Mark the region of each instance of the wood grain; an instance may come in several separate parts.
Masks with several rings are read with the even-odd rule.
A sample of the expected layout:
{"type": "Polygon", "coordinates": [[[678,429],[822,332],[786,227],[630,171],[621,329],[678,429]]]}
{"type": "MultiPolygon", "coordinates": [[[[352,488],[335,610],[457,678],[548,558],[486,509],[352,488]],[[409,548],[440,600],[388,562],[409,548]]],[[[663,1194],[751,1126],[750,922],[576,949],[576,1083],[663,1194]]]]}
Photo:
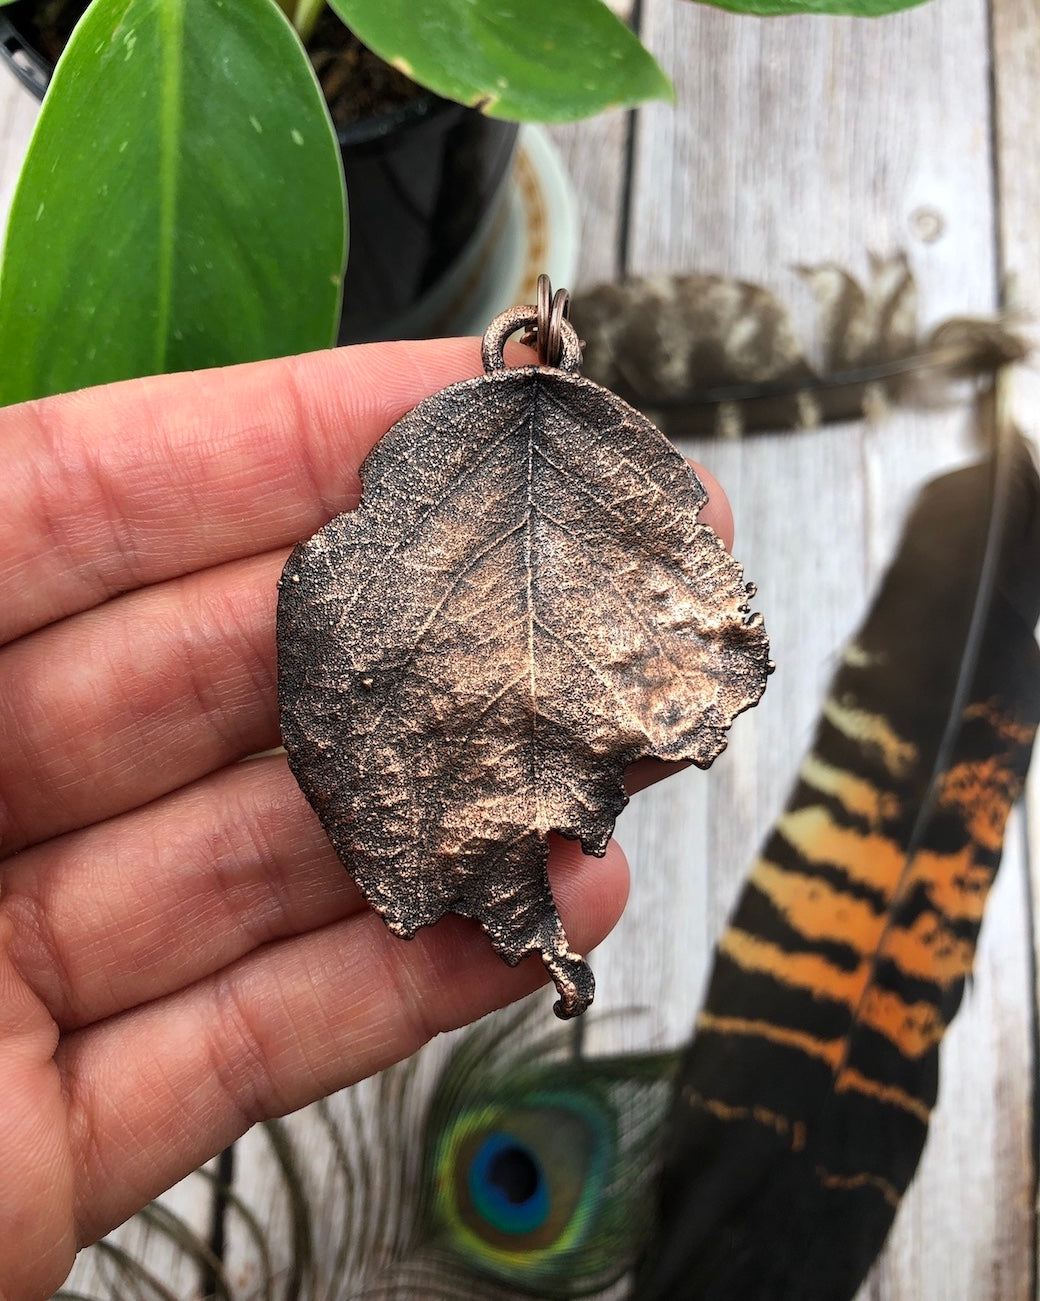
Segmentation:
{"type": "Polygon", "coordinates": [[[646,7],[643,37],[677,82],[679,106],[651,105],[639,114],[631,256],[633,272],[696,269],[761,280],[786,302],[808,301],[793,266],[835,260],[853,268],[864,265],[867,250],[888,253],[909,248],[928,319],[991,307],[993,222],[988,151],[987,23],[985,5],[973,0],[928,5],[873,22],[802,16],[773,21],[747,18],[672,0],[650,0],[646,7]],[[935,227],[923,218],[931,214],[942,233],[927,243],[935,227]]]}
{"type": "Polygon", "coordinates": [[[549,128],[550,137],[560,153],[571,181],[578,208],[580,237],[578,271],[574,288],[613,280],[618,276],[627,183],[627,146],[631,114],[615,111],[588,121],[549,128]]]}
{"type": "MultiPolygon", "coordinates": [[[[1040,303],[1040,160],[1036,148],[1036,125],[1040,103],[1040,10],[1032,0],[994,0],[992,7],[992,50],[995,108],[994,167],[998,197],[997,257],[1008,310],[1023,314],[1034,345],[1040,341],[1037,325],[1037,308],[1040,303]]],[[[1026,909],[1033,920],[1032,951],[1035,975],[1040,932],[1036,902],[1040,886],[1040,782],[1035,767],[1027,789],[1019,840],[1031,870],[1029,895],[1022,891],[1015,902],[1026,909]]],[[[1040,376],[1034,359],[1011,376],[1011,404],[1015,419],[1036,445],[1040,437],[1040,376]]],[[[1026,1288],[1035,1287],[1040,1264],[1034,1261],[1032,1277],[1012,1280],[1016,1289],[1007,1295],[1026,1295],[1026,1288]]],[[[1035,1184],[1032,1198],[1018,1220],[1026,1219],[1026,1229],[1035,1235],[1035,1184]]],[[[1037,1117],[1032,1116],[1032,1131],[1010,1140],[1035,1144],[1037,1117]]],[[[1004,1082],[1005,1089],[1019,1089],[1018,1077],[1004,1082]]],[[[1017,986],[1007,994],[1013,1000],[1021,996],[1017,986]]]]}

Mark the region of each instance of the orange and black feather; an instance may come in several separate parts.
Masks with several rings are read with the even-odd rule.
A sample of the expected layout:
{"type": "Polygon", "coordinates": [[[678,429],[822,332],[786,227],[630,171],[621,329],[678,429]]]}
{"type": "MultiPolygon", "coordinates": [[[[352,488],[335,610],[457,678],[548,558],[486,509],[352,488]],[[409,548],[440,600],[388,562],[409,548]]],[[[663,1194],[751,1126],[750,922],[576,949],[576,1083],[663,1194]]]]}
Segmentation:
{"type": "Polygon", "coordinates": [[[767,840],[722,940],[696,1034],[682,1065],[666,1141],[658,1225],[633,1291],[643,1301],[740,1297],[742,1301],[829,1301],[852,1297],[878,1252],[920,1157],[937,1091],[939,1042],[960,1001],[971,966],[986,897],[999,863],[1006,818],[1022,787],[1040,712],[1040,654],[1032,633],[1040,611],[1040,482],[1023,439],[1009,430],[999,456],[932,482],[919,497],[899,550],[863,626],[845,652],[789,804],[767,840]]]}

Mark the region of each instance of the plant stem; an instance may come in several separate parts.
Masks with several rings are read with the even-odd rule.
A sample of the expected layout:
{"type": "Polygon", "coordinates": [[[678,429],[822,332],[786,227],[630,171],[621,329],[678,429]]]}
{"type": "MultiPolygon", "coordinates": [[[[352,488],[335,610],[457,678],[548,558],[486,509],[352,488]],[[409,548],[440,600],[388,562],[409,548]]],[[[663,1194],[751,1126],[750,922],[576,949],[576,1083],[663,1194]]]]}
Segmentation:
{"type": "Polygon", "coordinates": [[[291,15],[293,24],[302,41],[305,45],[312,34],[318,18],[325,4],[325,0],[295,0],[295,4],[291,15]]]}

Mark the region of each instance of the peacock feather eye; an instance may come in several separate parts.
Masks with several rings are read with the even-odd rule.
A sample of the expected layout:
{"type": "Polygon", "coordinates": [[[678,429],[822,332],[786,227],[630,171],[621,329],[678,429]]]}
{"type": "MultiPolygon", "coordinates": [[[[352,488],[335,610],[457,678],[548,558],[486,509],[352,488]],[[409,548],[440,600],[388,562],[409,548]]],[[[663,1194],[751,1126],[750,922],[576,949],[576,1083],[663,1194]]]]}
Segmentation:
{"type": "Polygon", "coordinates": [[[493,1229],[507,1235],[528,1235],[542,1227],[548,1218],[551,1207],[548,1178],[537,1153],[524,1141],[508,1131],[496,1130],[484,1138],[468,1165],[466,1189],[475,1217],[493,1229]]]}
{"type": "Polygon", "coordinates": [[[463,1112],[443,1136],[436,1167],[439,1201],[459,1251],[486,1266],[497,1261],[511,1273],[518,1255],[530,1266],[547,1255],[557,1256],[579,1247],[592,1220],[588,1210],[599,1205],[606,1173],[613,1166],[616,1143],[611,1115],[593,1098],[565,1092],[531,1093],[521,1105],[463,1112]]]}
{"type": "Polygon", "coordinates": [[[591,1060],[559,1054],[569,1043],[557,1034],[534,1043],[514,1033],[518,1018],[507,1015],[465,1039],[441,1077],[431,1103],[424,1161],[420,1245],[457,1277],[480,1278],[538,1298],[573,1298],[601,1291],[630,1269],[646,1241],[653,1205],[652,1189],[659,1165],[659,1138],[670,1098],[675,1055],[666,1053],[591,1060]]]}

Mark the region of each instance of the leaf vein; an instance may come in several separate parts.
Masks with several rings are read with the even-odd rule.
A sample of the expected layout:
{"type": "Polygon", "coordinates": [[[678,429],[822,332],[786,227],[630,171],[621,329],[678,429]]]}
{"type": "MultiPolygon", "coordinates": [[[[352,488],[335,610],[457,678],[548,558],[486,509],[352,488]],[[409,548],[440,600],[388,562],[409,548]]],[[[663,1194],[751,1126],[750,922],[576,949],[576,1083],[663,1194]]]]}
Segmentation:
{"type": "Polygon", "coordinates": [[[463,487],[487,462],[495,451],[505,442],[518,433],[522,425],[522,420],[506,429],[480,452],[467,467],[454,478],[442,496],[434,500],[415,522],[411,530],[402,534],[398,540],[363,577],[365,581],[359,581],[351,599],[344,607],[336,623],[336,631],[342,630],[349,614],[381,574],[389,562],[398,552],[414,543],[422,527],[443,508],[444,504],[460,493],[463,487]]]}
{"type": "MultiPolygon", "coordinates": [[[[645,520],[642,525],[630,515],[616,508],[612,503],[608,503],[591,491],[588,484],[567,468],[552,459],[544,449],[536,446],[534,451],[544,462],[564,478],[572,489],[591,502],[605,515],[615,522],[621,535],[637,542],[645,551],[647,536],[645,520]]],[[[660,541],[657,550],[660,555],[666,556],[671,553],[665,542],[660,541]]]]}
{"type": "MultiPolygon", "coordinates": [[[[488,543],[481,551],[472,556],[466,564],[452,575],[452,580],[438,600],[430,610],[410,646],[407,655],[394,669],[402,676],[407,672],[413,663],[427,634],[436,622],[437,617],[454,594],[476,568],[497,549],[523,528],[524,521],[520,521],[488,543]]],[[[388,699],[380,711],[358,756],[358,775],[364,775],[366,760],[382,722],[393,702],[388,699]]]]}

